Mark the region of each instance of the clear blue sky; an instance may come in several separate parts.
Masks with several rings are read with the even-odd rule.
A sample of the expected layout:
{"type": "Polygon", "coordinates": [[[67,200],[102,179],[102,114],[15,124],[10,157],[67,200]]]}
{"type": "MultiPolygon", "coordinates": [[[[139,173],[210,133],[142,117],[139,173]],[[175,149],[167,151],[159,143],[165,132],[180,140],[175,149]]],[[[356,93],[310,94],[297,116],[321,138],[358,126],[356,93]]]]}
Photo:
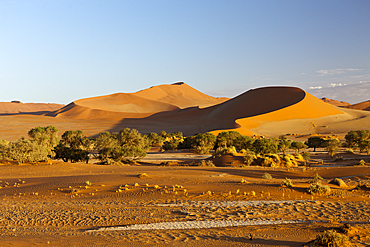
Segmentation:
{"type": "Polygon", "coordinates": [[[120,1],[66,0],[53,1],[47,0],[0,0],[0,101],[44,102],[67,103],[77,99],[120,92],[134,92],[151,86],[182,81],[203,92],[215,96],[234,96],[253,88],[270,85],[288,85],[297,86],[314,93],[315,89],[361,84],[363,90],[370,90],[370,1],[312,0],[308,1],[286,0],[276,1],[218,0],[170,0],[120,1]]]}

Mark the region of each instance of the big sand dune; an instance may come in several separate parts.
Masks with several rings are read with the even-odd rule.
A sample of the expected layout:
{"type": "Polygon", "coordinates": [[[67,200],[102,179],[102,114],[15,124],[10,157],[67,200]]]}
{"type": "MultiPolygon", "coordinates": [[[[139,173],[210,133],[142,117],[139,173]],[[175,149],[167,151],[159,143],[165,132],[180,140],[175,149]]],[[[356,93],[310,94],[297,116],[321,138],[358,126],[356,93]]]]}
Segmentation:
{"type": "Polygon", "coordinates": [[[298,88],[290,87],[267,87],[250,90],[234,98],[220,104],[201,109],[196,107],[183,109],[179,111],[165,112],[158,113],[143,119],[124,119],[115,127],[115,131],[124,126],[136,127],[143,132],[159,132],[160,130],[173,131],[182,131],[187,135],[192,135],[196,133],[212,131],[216,134],[221,131],[228,130],[235,130],[246,135],[259,135],[276,136],[289,133],[311,134],[315,134],[320,132],[327,133],[338,131],[345,133],[352,129],[363,129],[369,127],[369,113],[362,111],[355,111],[347,109],[342,109],[326,103],[298,88]],[[331,125],[336,125],[333,129],[331,125]],[[348,124],[351,121],[352,125],[348,124]]]}
{"type": "MultiPolygon", "coordinates": [[[[183,83],[175,83],[177,84],[156,86],[134,93],[119,93],[110,95],[77,100],[55,111],[41,112],[42,108],[33,109],[35,113],[17,113],[0,116],[0,123],[3,123],[3,127],[0,131],[0,139],[14,140],[26,136],[29,129],[38,126],[53,125],[61,131],[76,129],[83,130],[87,136],[93,136],[102,131],[117,131],[126,127],[138,129],[142,133],[166,131],[171,132],[182,131],[186,136],[211,131],[216,134],[221,131],[228,130],[235,130],[245,135],[261,135],[271,137],[290,133],[306,135],[311,134],[344,134],[351,130],[370,129],[370,113],[366,111],[342,108],[324,102],[301,89],[293,87],[264,87],[250,90],[232,99],[211,97],[204,94],[183,83]]],[[[14,105],[21,105],[18,103],[8,103],[14,105]]]]}
{"type": "Polygon", "coordinates": [[[125,118],[141,118],[161,112],[174,111],[181,109],[192,107],[206,107],[221,103],[228,100],[228,98],[217,98],[209,96],[198,91],[184,83],[176,83],[171,85],[164,85],[156,86],[134,93],[120,93],[104,96],[82,99],[75,101],[63,108],[47,115],[61,118],[82,119],[103,119],[116,118],[120,119],[125,118]]]}

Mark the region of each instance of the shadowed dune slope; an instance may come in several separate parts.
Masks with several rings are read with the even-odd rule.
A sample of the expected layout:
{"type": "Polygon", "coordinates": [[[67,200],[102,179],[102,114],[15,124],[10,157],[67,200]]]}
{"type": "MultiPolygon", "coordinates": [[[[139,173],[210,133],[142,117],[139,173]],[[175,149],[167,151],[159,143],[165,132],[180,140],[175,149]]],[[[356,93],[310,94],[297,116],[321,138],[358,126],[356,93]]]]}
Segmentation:
{"type": "Polygon", "coordinates": [[[294,119],[314,119],[330,115],[343,114],[340,110],[326,103],[298,88],[290,87],[266,87],[248,91],[236,97],[221,104],[202,109],[194,107],[185,109],[175,112],[159,113],[143,119],[126,119],[121,122],[122,125],[137,126],[144,132],[157,132],[163,129],[167,131],[183,131],[184,134],[189,135],[201,132],[229,130],[237,130],[243,134],[250,135],[256,134],[252,130],[267,122],[276,122],[294,119]]]}
{"type": "Polygon", "coordinates": [[[225,128],[234,128],[239,126],[235,122],[236,119],[246,118],[263,114],[287,107],[297,103],[304,99],[306,95],[304,91],[298,88],[288,87],[263,87],[265,88],[252,89],[224,103],[216,106],[210,107],[210,112],[203,118],[207,123],[203,125],[205,128],[218,129],[215,125],[221,125],[225,128]]]}
{"type": "Polygon", "coordinates": [[[332,106],[323,102],[317,98],[307,93],[301,89],[293,87],[265,87],[251,90],[219,106],[215,106],[213,111],[204,118],[208,120],[206,124],[202,125],[202,128],[208,128],[214,130],[233,128],[244,134],[252,134],[251,130],[266,122],[276,122],[293,119],[314,119],[330,115],[343,114],[343,112],[332,106]],[[217,123],[217,125],[221,124],[223,126],[216,126],[216,119],[221,119],[217,123]]]}
{"type": "Polygon", "coordinates": [[[78,105],[73,102],[57,111],[46,114],[46,116],[50,116],[58,118],[76,119],[87,120],[92,119],[96,119],[119,120],[123,118],[143,118],[151,115],[153,113],[130,113],[110,111],[96,109],[92,109],[87,107],[78,105]]]}
{"type": "Polygon", "coordinates": [[[346,106],[346,108],[359,110],[363,110],[370,111],[370,100],[368,101],[367,101],[355,104],[354,105],[346,106]]]}
{"type": "Polygon", "coordinates": [[[0,102],[0,114],[4,114],[25,113],[32,113],[50,111],[54,111],[59,109],[63,107],[65,105],[60,104],[56,104],[38,103],[22,103],[4,102],[0,102]]]}
{"type": "Polygon", "coordinates": [[[116,112],[137,113],[148,113],[166,111],[170,111],[175,110],[180,108],[173,105],[152,100],[143,98],[135,95],[122,93],[112,94],[112,95],[83,99],[75,101],[75,105],[92,109],[99,110],[116,112]]]}

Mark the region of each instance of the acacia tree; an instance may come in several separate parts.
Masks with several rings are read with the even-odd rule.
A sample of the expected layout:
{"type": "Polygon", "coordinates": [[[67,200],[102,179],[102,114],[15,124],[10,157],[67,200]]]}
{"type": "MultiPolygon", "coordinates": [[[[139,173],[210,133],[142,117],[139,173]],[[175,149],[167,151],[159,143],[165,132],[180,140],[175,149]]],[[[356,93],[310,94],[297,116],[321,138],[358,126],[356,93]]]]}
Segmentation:
{"type": "Polygon", "coordinates": [[[304,144],[306,143],[302,142],[292,142],[291,144],[291,148],[297,151],[296,152],[296,153],[300,153],[298,152],[302,149],[306,149],[308,146],[304,144]]]}
{"type": "Polygon", "coordinates": [[[286,151],[290,148],[291,144],[289,140],[285,139],[281,139],[278,145],[278,150],[284,153],[282,154],[285,155],[286,151]]]}
{"type": "Polygon", "coordinates": [[[366,151],[367,155],[369,155],[370,151],[370,140],[362,140],[364,141],[360,141],[358,145],[360,149],[360,152],[366,151]]]}
{"type": "Polygon", "coordinates": [[[370,140],[370,131],[368,130],[359,130],[355,131],[351,131],[347,133],[345,137],[347,145],[351,148],[354,148],[359,147],[359,146],[361,142],[366,140],[370,140]]]}
{"type": "Polygon", "coordinates": [[[193,141],[193,146],[192,146],[196,151],[197,153],[201,154],[205,154],[207,153],[213,148],[216,141],[216,136],[211,133],[207,133],[201,134],[202,133],[195,135],[193,141]]]}
{"type": "Polygon", "coordinates": [[[96,147],[99,153],[100,160],[104,163],[108,163],[112,160],[119,163],[124,162],[146,156],[146,151],[150,146],[149,141],[146,137],[142,135],[135,129],[126,128],[118,133],[112,134],[108,132],[104,132],[100,133],[96,141],[96,147]]]}
{"type": "Polygon", "coordinates": [[[234,146],[237,139],[237,138],[241,136],[242,135],[238,132],[236,131],[223,131],[217,135],[215,146],[215,150],[218,148],[225,148],[234,146]]]}
{"type": "Polygon", "coordinates": [[[0,147],[1,151],[1,155],[3,159],[10,160],[16,160],[20,164],[27,162],[33,163],[42,161],[46,161],[48,158],[48,154],[47,150],[43,147],[37,144],[33,141],[22,138],[14,142],[11,142],[6,145],[3,145],[0,147]]]}
{"type": "Polygon", "coordinates": [[[312,151],[316,152],[316,148],[320,148],[324,147],[325,140],[323,138],[316,136],[312,137],[309,137],[306,143],[305,144],[310,148],[314,148],[314,150],[312,151]]]}
{"type": "Polygon", "coordinates": [[[58,131],[55,127],[51,126],[45,127],[37,127],[32,129],[27,133],[31,139],[27,140],[23,138],[18,140],[14,142],[10,142],[2,141],[0,145],[0,152],[3,159],[14,160],[18,161],[18,163],[30,162],[32,163],[36,162],[45,161],[50,158],[54,156],[52,150],[58,142],[58,137],[57,135],[58,131]]]}
{"type": "Polygon", "coordinates": [[[340,143],[340,141],[336,139],[330,139],[325,141],[325,146],[326,150],[330,156],[331,157],[332,157],[336,154],[339,149],[340,143]]]}
{"type": "Polygon", "coordinates": [[[266,138],[262,138],[264,139],[256,139],[253,143],[253,145],[251,149],[255,154],[259,154],[263,155],[273,153],[277,153],[278,147],[278,145],[272,141],[273,140],[266,138]]]}
{"type": "Polygon", "coordinates": [[[233,145],[236,149],[240,150],[244,149],[246,150],[250,149],[253,145],[254,139],[248,136],[239,135],[241,136],[237,136],[235,140],[234,138],[233,145]]]}
{"type": "Polygon", "coordinates": [[[150,145],[152,146],[157,144],[161,144],[163,142],[164,138],[156,133],[154,132],[150,132],[152,133],[148,133],[145,135],[148,140],[150,141],[150,145]]]}
{"type": "Polygon", "coordinates": [[[54,158],[61,159],[65,162],[71,161],[72,163],[80,161],[86,161],[87,164],[89,160],[89,150],[93,149],[94,144],[93,140],[89,139],[85,137],[83,131],[79,130],[71,131],[65,131],[61,138],[60,142],[54,149],[56,154],[54,158]]]}
{"type": "Polygon", "coordinates": [[[30,137],[31,141],[42,148],[44,148],[49,156],[52,158],[56,155],[55,154],[52,150],[53,150],[55,146],[57,146],[59,142],[58,133],[58,129],[52,126],[42,127],[39,126],[28,131],[28,136],[30,137]]]}

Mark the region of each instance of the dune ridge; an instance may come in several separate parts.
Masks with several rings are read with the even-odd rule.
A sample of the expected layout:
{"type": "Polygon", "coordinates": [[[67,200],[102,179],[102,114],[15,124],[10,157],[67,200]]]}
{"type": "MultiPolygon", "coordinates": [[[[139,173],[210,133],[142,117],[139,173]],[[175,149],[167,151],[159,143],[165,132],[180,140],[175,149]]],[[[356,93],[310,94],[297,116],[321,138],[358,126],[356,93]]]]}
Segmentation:
{"type": "Polygon", "coordinates": [[[182,82],[178,82],[170,85],[166,85],[154,86],[148,89],[145,89],[133,94],[147,99],[155,100],[157,101],[174,105],[182,109],[192,107],[197,107],[204,108],[225,102],[230,99],[225,97],[216,98],[205,94],[201,92],[182,82]]]}
{"type": "Polygon", "coordinates": [[[355,104],[347,106],[346,107],[346,108],[360,110],[370,111],[370,100],[368,101],[362,102],[355,104]]]}
{"type": "Polygon", "coordinates": [[[202,93],[184,83],[174,83],[176,84],[155,86],[135,93],[120,93],[77,100],[73,102],[61,109],[46,115],[62,118],[81,119],[97,119],[101,118],[105,119],[112,118],[116,119],[131,118],[141,118],[149,116],[156,113],[170,111],[177,111],[181,109],[192,107],[205,107],[218,104],[227,101],[229,98],[215,98],[202,93]]]}
{"type": "Polygon", "coordinates": [[[327,103],[331,104],[335,106],[344,107],[350,106],[351,104],[347,102],[337,100],[325,98],[326,97],[322,98],[321,99],[321,100],[327,103]]]}

